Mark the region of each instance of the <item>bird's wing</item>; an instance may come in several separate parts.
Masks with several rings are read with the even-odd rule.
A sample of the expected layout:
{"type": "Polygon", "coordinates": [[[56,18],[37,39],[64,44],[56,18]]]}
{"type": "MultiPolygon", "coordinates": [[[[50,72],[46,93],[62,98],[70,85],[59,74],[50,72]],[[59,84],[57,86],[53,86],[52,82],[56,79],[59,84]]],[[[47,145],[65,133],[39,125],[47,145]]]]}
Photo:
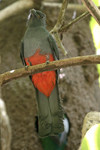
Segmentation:
{"type": "Polygon", "coordinates": [[[54,39],[51,34],[50,36],[49,34],[48,40],[50,45],[55,59],[60,60],[59,59],[59,53],[58,48],[54,39]],[[55,57],[56,57],[57,58],[55,58],[55,57]]]}
{"type": "MultiPolygon", "coordinates": [[[[50,36],[49,34],[48,40],[53,54],[55,60],[59,60],[59,53],[58,48],[54,39],[51,34],[50,36]]],[[[59,77],[60,70],[57,70],[57,81],[58,79],[58,75],[59,77]]]]}
{"type": "Polygon", "coordinates": [[[26,65],[24,58],[24,44],[22,39],[20,46],[20,57],[22,61],[23,65],[27,66],[26,65]]]}
{"type": "MultiPolygon", "coordinates": [[[[22,38],[20,46],[20,57],[24,66],[26,66],[26,63],[24,59],[25,58],[24,55],[24,43],[22,38]]],[[[30,80],[32,80],[32,78],[33,77],[29,76],[30,80]]],[[[33,86],[34,86],[34,85],[33,84],[33,86]]]]}

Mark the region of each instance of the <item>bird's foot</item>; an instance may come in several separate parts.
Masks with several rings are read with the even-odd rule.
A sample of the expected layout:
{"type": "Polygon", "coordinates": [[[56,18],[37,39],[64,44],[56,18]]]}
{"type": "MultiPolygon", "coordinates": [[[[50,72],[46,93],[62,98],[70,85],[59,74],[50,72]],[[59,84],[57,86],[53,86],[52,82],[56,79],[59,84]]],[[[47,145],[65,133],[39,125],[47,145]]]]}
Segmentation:
{"type": "Polygon", "coordinates": [[[46,65],[50,63],[49,59],[47,62],[46,60],[46,65]]]}
{"type": "Polygon", "coordinates": [[[29,65],[25,66],[25,68],[28,72],[28,69],[29,65]]]}

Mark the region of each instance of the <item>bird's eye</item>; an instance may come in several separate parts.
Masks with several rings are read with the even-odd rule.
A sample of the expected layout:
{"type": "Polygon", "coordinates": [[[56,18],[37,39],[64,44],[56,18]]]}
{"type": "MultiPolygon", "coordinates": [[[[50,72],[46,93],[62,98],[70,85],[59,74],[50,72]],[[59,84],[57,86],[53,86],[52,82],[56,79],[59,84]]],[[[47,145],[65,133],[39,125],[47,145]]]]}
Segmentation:
{"type": "Polygon", "coordinates": [[[41,18],[44,18],[44,16],[41,16],[41,18]]]}

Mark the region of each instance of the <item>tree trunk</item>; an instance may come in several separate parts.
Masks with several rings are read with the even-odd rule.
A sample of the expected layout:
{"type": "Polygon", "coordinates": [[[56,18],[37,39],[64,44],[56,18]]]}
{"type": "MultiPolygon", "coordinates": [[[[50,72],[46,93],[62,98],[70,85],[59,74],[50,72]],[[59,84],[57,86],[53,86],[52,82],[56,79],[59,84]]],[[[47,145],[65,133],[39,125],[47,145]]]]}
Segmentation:
{"type": "MultiPolygon", "coordinates": [[[[66,150],[74,150],[78,149],[81,139],[81,132],[83,120],[87,112],[94,111],[100,111],[100,100],[99,102],[100,93],[98,81],[98,75],[96,65],[90,65],[88,66],[83,66],[69,67],[61,70],[60,75],[59,89],[63,100],[64,111],[66,111],[69,117],[71,123],[71,127],[70,134],[68,141],[68,145],[66,146],[66,150]]],[[[27,77],[12,81],[2,87],[2,96],[5,101],[7,110],[9,116],[12,129],[12,141],[11,150],[33,150],[33,149],[37,150],[41,150],[43,149],[38,136],[35,129],[35,116],[37,113],[37,109],[35,93],[33,86],[31,82],[28,77],[27,77]]],[[[6,21],[0,25],[0,53],[2,60],[1,73],[18,68],[24,67],[23,66],[20,59],[20,42],[23,36],[26,29],[27,12],[19,16],[16,16],[6,21]]],[[[64,56],[59,49],[61,59],[72,57],[82,56],[95,54],[95,50],[91,33],[89,26],[89,22],[90,18],[88,17],[74,26],[68,33],[63,33],[63,43],[65,47],[68,52],[68,56],[64,56]]],[[[52,29],[52,28],[56,22],[59,11],[59,7],[53,7],[47,6],[49,7],[42,7],[42,11],[47,15],[47,26],[48,30],[52,29]]],[[[73,15],[73,11],[68,10],[66,13],[65,22],[66,23],[70,22],[73,15]]],[[[79,10],[76,11],[78,17],[82,12],[79,10]]]]}

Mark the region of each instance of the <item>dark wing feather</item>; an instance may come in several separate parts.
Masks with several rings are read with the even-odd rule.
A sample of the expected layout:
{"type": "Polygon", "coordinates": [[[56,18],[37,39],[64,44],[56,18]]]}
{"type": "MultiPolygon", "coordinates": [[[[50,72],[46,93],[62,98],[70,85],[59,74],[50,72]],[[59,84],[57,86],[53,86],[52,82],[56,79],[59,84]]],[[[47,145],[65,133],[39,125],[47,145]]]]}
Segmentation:
{"type": "Polygon", "coordinates": [[[22,61],[23,65],[27,66],[26,65],[24,58],[24,44],[22,39],[20,46],[20,57],[22,61]]]}
{"type": "MultiPolygon", "coordinates": [[[[20,47],[20,57],[24,66],[26,66],[26,64],[24,58],[24,43],[22,39],[20,47]]],[[[31,76],[29,76],[29,77],[31,81],[31,76]]]]}
{"type": "Polygon", "coordinates": [[[55,60],[57,60],[55,59],[59,60],[59,53],[58,48],[54,39],[51,35],[49,35],[48,40],[52,50],[55,60]]]}

